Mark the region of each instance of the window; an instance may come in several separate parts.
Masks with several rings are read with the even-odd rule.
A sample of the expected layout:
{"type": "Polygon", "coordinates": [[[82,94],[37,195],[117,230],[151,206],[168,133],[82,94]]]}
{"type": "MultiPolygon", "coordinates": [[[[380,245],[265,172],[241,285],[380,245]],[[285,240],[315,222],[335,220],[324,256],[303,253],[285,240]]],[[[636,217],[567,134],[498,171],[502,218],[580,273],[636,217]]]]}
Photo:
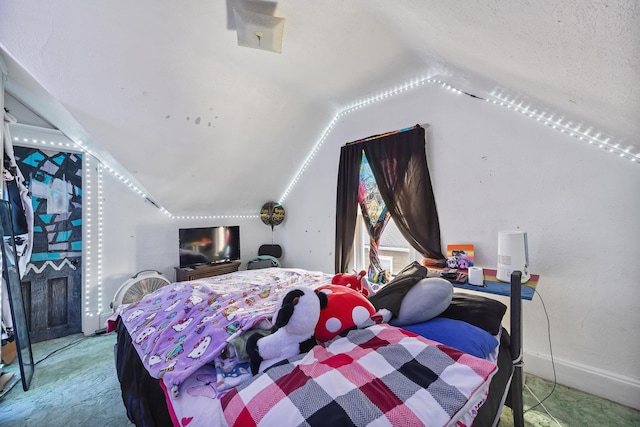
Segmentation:
{"type": "MultiPolygon", "coordinates": [[[[367,234],[372,236],[378,247],[370,247],[378,271],[383,270],[378,253],[382,236],[385,232],[385,226],[392,212],[399,230],[418,251],[428,257],[441,259],[439,223],[426,159],[424,127],[417,126],[345,144],[341,149],[338,176],[336,213],[336,247],[335,272],[346,272],[355,267],[365,267],[365,244],[362,236],[364,229],[360,229],[359,237],[355,239],[356,225],[360,225],[366,220],[367,234]],[[370,181],[360,177],[363,154],[376,178],[375,186],[386,206],[367,206],[361,221],[357,221],[358,204],[365,208],[364,201],[374,202],[377,197],[370,197],[359,189],[371,190],[370,181]]],[[[382,254],[386,263],[396,271],[405,264],[396,259],[401,251],[391,251],[382,254]]],[[[389,246],[382,244],[385,248],[397,248],[408,249],[405,244],[399,245],[393,238],[389,246]]],[[[396,237],[398,233],[390,232],[386,237],[396,237]]],[[[384,279],[377,281],[374,275],[373,282],[385,283],[384,279]]],[[[409,249],[409,257],[416,258],[409,249]]],[[[373,265],[370,274],[375,274],[373,265]]]]}
{"type": "MultiPolygon", "coordinates": [[[[385,228],[380,239],[379,249],[378,253],[382,266],[394,276],[406,266],[415,260],[419,260],[423,258],[415,249],[411,247],[401,234],[391,218],[385,228]]],[[[359,209],[354,239],[352,263],[352,269],[356,271],[364,270],[368,272],[369,264],[369,253],[370,241],[363,218],[359,209]]]]}

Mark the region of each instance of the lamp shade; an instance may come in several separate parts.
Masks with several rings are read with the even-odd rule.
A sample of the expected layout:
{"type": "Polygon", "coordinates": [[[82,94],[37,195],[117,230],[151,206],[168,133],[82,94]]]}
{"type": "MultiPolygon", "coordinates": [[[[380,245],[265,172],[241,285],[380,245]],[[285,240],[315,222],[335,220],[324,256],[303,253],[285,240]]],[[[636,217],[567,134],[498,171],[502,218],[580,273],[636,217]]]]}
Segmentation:
{"type": "Polygon", "coordinates": [[[514,271],[522,271],[521,283],[526,283],[530,278],[529,267],[528,244],[527,233],[522,231],[500,231],[498,235],[498,255],[497,272],[496,277],[499,281],[510,282],[511,273],[514,271]]]}

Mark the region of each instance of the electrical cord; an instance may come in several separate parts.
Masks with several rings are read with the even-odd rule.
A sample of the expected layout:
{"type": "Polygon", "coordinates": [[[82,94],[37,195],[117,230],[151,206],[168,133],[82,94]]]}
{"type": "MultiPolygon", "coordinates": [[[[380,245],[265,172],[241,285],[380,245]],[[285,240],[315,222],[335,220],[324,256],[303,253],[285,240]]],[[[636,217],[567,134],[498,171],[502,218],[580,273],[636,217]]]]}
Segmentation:
{"type": "Polygon", "coordinates": [[[527,384],[524,384],[524,385],[532,396],[538,401],[538,405],[540,405],[551,418],[561,427],[562,427],[561,423],[552,415],[542,402],[537,397],[531,389],[527,384]]]}
{"type": "MultiPolygon", "coordinates": [[[[59,352],[70,348],[90,338],[96,337],[101,334],[93,334],[95,335],[85,336],[74,341],[49,353],[43,358],[34,363],[34,367],[40,363],[47,359],[51,356],[59,352]]],[[[0,400],[1,400],[14,389],[14,388],[20,381],[22,377],[18,377],[14,383],[9,389],[5,391],[0,394],[0,400]]]]}
{"type": "Polygon", "coordinates": [[[486,100],[486,99],[481,97],[474,94],[469,93],[465,91],[462,91],[462,93],[473,98],[479,99],[482,100],[486,100]]]}
{"type": "Polygon", "coordinates": [[[540,400],[538,398],[526,384],[525,385],[529,391],[538,402],[537,404],[531,407],[524,411],[524,414],[531,410],[541,405],[545,410],[549,416],[551,416],[555,421],[555,418],[551,415],[543,404],[554,392],[556,388],[557,384],[557,378],[554,359],[553,354],[551,338],[551,334],[550,321],[548,313],[543,299],[540,293],[534,288],[534,292],[538,295],[542,304],[547,321],[548,338],[552,369],[553,371],[553,386],[551,390],[547,396],[540,400]]]}
{"type": "Polygon", "coordinates": [[[36,362],[34,365],[35,366],[37,365],[51,356],[61,351],[69,348],[76,345],[81,342],[93,336],[89,336],[87,337],[83,337],[51,352],[43,358],[36,362]]]}

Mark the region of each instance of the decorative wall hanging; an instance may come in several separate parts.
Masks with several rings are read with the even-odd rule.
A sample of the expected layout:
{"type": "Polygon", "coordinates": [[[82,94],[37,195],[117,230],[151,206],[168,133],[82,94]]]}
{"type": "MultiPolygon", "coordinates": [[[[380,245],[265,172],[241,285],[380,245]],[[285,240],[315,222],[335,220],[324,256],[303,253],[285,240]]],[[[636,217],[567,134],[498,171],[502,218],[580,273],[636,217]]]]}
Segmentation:
{"type": "Polygon", "coordinates": [[[273,202],[268,202],[263,205],[260,212],[260,217],[263,223],[271,226],[273,232],[273,227],[282,223],[285,217],[285,211],[283,207],[279,203],[271,201],[273,202]]]}

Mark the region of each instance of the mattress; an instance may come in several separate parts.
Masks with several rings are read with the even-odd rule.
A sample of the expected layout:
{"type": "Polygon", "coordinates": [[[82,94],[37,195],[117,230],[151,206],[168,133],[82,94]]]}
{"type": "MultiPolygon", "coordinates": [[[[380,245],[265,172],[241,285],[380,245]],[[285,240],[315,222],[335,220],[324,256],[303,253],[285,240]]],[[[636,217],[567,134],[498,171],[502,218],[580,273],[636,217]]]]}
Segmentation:
{"type": "MultiPolygon", "coordinates": [[[[407,395],[380,417],[393,425],[396,416],[409,408],[411,414],[417,413],[417,420],[431,420],[431,413],[446,412],[434,423],[441,425],[495,425],[505,402],[513,370],[509,348],[509,335],[503,330],[493,364],[388,325],[379,325],[368,331],[356,331],[333,342],[317,346],[308,354],[285,362],[288,370],[283,373],[281,366],[276,366],[261,377],[253,378],[236,388],[233,374],[225,377],[231,381],[226,389],[220,389],[219,372],[211,359],[199,361],[197,366],[185,365],[181,369],[182,373],[173,372],[170,380],[149,369],[149,356],[145,357],[140,348],[146,347],[147,355],[152,353],[149,346],[141,343],[131,321],[128,329],[124,320],[117,323],[116,367],[128,416],[137,426],[197,425],[207,418],[207,425],[246,424],[246,407],[255,407],[265,399],[253,400],[253,395],[261,393],[265,386],[287,391],[271,404],[258,412],[281,418],[276,406],[304,407],[305,400],[293,394],[316,393],[319,387],[325,387],[323,396],[331,395],[326,407],[340,405],[342,391],[336,389],[320,376],[315,376],[323,366],[335,364],[340,359],[335,371],[344,373],[336,377],[335,372],[327,371],[325,376],[344,381],[337,387],[355,394],[368,386],[351,387],[363,377],[379,374],[380,366],[385,366],[395,376],[407,366],[413,366],[422,373],[410,379],[410,384],[421,384],[414,390],[417,397],[407,395]],[[440,378],[455,377],[450,371],[471,373],[470,380],[453,380],[449,394],[463,396],[458,402],[442,401],[435,390],[443,383],[440,378]],[[411,406],[416,399],[439,403],[425,413],[411,406]],[[301,378],[299,370],[306,372],[304,379],[295,389],[283,388],[279,384],[301,378]],[[430,370],[435,372],[435,385],[425,385],[421,377],[429,377],[430,370]],[[429,351],[439,363],[421,361],[429,351]],[[371,341],[360,348],[362,337],[372,335],[371,341]],[[378,334],[392,338],[380,346],[378,334]],[[412,356],[400,365],[395,361],[407,356],[412,356]],[[332,348],[347,349],[332,355],[332,348]],[[377,357],[381,362],[372,364],[369,360],[377,357]],[[234,401],[224,401],[233,395],[234,401]],[[207,408],[203,412],[195,408],[207,408]]],[[[215,289],[217,303],[222,300],[224,291],[236,277],[242,277],[249,273],[234,273],[208,283],[207,279],[186,283],[202,296],[202,308],[195,304],[193,298],[185,298],[191,316],[210,307],[203,292],[215,289]]],[[[378,398],[366,392],[355,401],[371,404],[374,412],[379,410],[390,397],[402,394],[407,387],[394,390],[395,385],[393,379],[375,380],[371,382],[391,391],[388,397],[378,398]]],[[[163,292],[174,292],[167,300],[177,301],[176,291],[185,292],[185,283],[167,286],[146,305],[159,312],[162,306],[163,292]]],[[[365,425],[375,419],[364,421],[354,412],[346,415],[356,425],[365,425]]],[[[294,424],[315,419],[301,411],[294,424]]],[[[122,316],[129,316],[145,306],[144,302],[122,316]]],[[[312,278],[316,282],[324,278],[301,272],[302,277],[312,278]]],[[[262,414],[250,417],[257,426],[262,419],[262,414]]],[[[264,284],[253,287],[264,296],[264,284]]],[[[160,341],[163,337],[159,336],[145,342],[160,341]]],[[[317,408],[318,413],[326,414],[326,408],[317,408]]],[[[277,287],[282,288],[283,281],[278,279],[277,287]]],[[[251,323],[240,324],[240,328],[249,327],[251,323]]],[[[275,274],[285,274],[280,268],[275,274]]],[[[237,303],[238,297],[230,296],[237,303]]]]}
{"type": "MultiPolygon", "coordinates": [[[[116,360],[116,368],[121,387],[123,400],[129,419],[138,426],[163,426],[186,425],[189,420],[176,415],[174,405],[160,381],[152,377],[144,367],[134,347],[130,335],[122,323],[119,323],[117,329],[116,360]]],[[[488,393],[475,415],[474,426],[489,426],[496,425],[506,399],[513,369],[509,348],[509,335],[503,330],[498,355],[497,364],[498,368],[489,384],[488,393]]],[[[205,399],[201,388],[200,393],[196,392],[191,393],[210,406],[209,411],[215,417],[216,422],[209,425],[226,425],[218,403],[212,405],[213,400],[205,399]]],[[[206,377],[195,375],[185,383],[185,388],[202,387],[207,385],[206,377]]],[[[215,370],[211,369],[210,375],[215,375],[215,370]]],[[[207,371],[203,371],[198,374],[202,375],[207,371]]]]}

